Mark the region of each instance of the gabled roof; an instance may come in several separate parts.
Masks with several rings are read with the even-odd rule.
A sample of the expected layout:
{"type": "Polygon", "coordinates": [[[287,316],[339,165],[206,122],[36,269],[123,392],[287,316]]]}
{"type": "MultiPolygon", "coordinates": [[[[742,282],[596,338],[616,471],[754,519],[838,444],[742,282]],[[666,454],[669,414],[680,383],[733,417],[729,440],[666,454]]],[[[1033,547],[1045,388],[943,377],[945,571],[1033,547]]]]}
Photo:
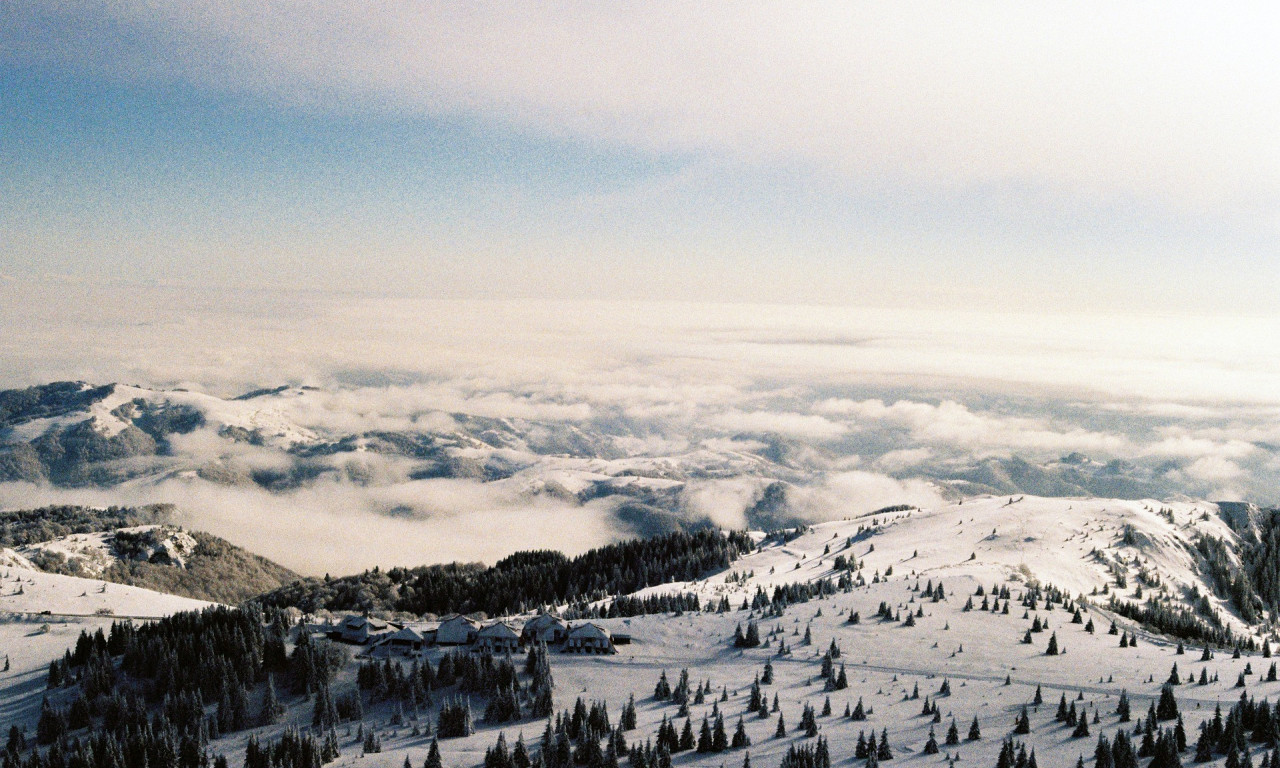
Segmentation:
{"type": "Polygon", "coordinates": [[[464,623],[474,628],[478,626],[476,622],[464,615],[459,614],[447,618],[441,621],[441,627],[447,624],[464,623]]]}
{"type": "Polygon", "coordinates": [[[566,621],[557,616],[545,613],[541,613],[526,622],[524,626],[524,630],[540,630],[546,627],[553,626],[567,627],[568,625],[566,621]]]}
{"type": "Polygon", "coordinates": [[[384,640],[390,642],[394,641],[420,643],[424,641],[423,636],[417,631],[409,627],[405,627],[392,634],[388,635],[384,640]]]}
{"type": "Polygon", "coordinates": [[[519,636],[515,630],[505,623],[501,622],[489,625],[479,630],[478,637],[518,640],[519,636]]]}
{"type": "Polygon", "coordinates": [[[591,623],[575,626],[569,633],[569,639],[599,639],[610,640],[611,638],[609,631],[598,625],[591,623]]]}
{"type": "Polygon", "coordinates": [[[370,629],[383,629],[387,627],[387,623],[377,619],[355,615],[347,615],[342,622],[342,627],[352,629],[359,629],[367,625],[370,629]]]}

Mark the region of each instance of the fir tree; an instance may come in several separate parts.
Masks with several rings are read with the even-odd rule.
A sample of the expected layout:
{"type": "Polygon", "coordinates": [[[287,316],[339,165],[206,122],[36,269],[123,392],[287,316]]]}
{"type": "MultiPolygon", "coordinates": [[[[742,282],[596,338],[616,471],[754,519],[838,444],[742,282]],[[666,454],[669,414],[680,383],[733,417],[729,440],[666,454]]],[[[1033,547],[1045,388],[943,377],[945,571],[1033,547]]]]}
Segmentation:
{"type": "Polygon", "coordinates": [[[426,762],[422,764],[422,768],[443,768],[444,763],[440,759],[440,746],[439,741],[436,741],[434,735],[431,739],[431,745],[426,752],[426,762]]]}
{"type": "Polygon", "coordinates": [[[1031,730],[1029,716],[1027,708],[1023,706],[1019,715],[1015,720],[1014,733],[1021,735],[1029,734],[1031,730]]]}

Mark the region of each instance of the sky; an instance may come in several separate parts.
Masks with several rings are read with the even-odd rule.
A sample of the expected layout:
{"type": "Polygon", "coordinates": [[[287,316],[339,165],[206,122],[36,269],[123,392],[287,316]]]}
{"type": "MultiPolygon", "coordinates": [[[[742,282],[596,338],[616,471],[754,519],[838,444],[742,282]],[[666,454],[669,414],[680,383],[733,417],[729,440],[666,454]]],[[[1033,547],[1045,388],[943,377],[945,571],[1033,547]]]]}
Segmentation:
{"type": "Polygon", "coordinates": [[[1265,4],[1048,2],[1044,3],[404,3],[29,2],[0,7],[0,279],[25,285],[78,283],[314,291],[450,299],[617,299],[961,308],[984,302],[1010,309],[1271,314],[1280,277],[1280,71],[1274,57],[1280,14],[1265,4]]]}

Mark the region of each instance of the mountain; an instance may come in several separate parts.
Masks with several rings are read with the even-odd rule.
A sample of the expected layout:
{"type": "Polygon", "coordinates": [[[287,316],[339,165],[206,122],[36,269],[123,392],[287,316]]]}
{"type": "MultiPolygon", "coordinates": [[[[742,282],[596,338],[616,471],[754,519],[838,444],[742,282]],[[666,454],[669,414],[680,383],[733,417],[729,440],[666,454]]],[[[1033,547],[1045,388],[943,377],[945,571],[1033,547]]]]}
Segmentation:
{"type": "MultiPolygon", "coordinates": [[[[329,624],[290,624],[288,611],[215,611],[144,624],[100,644],[67,630],[102,626],[102,616],[33,616],[29,624],[0,623],[0,640],[17,649],[13,671],[0,676],[0,714],[28,735],[12,751],[62,759],[64,751],[172,747],[175,736],[130,741],[122,719],[151,725],[133,733],[176,733],[190,755],[228,756],[228,764],[268,765],[267,755],[327,753],[324,762],[385,768],[423,764],[435,744],[444,766],[516,766],[523,751],[548,768],[593,764],[596,753],[656,767],[663,761],[698,768],[746,764],[786,768],[864,764],[860,751],[874,735],[880,760],[911,765],[1017,765],[1020,753],[1045,766],[1080,765],[1104,742],[1115,765],[1177,764],[1258,764],[1269,757],[1273,702],[1280,693],[1268,621],[1249,623],[1214,583],[1225,562],[1242,571],[1277,528],[1269,512],[1190,501],[1071,499],[1000,495],[920,509],[896,507],[787,531],[757,532],[725,563],[707,561],[669,581],[613,598],[588,595],[560,607],[571,625],[596,638],[612,633],[616,654],[578,654],[560,645],[512,658],[462,647],[430,645],[411,659],[390,646],[346,645],[325,639],[329,624]],[[128,712],[94,711],[89,693],[133,700],[128,712]],[[200,707],[205,686],[218,705],[200,707]],[[687,724],[693,746],[678,743],[687,724]]],[[[9,566],[2,601],[20,601],[29,613],[46,604],[67,611],[96,594],[73,592],[84,582],[9,566]],[[35,586],[65,578],[72,589],[36,596],[35,586]]],[[[657,540],[579,559],[569,585],[609,580],[625,566],[640,574],[667,551],[684,555],[700,549],[657,540]]],[[[492,569],[505,590],[519,590],[527,573],[559,571],[570,559],[544,552],[518,555],[492,569]]],[[[429,585],[442,600],[461,582],[430,580],[389,585],[383,597],[429,585]]],[[[347,581],[353,596],[382,582],[347,581]]],[[[518,630],[531,613],[502,616],[518,630]]],[[[481,579],[466,599],[483,596],[490,583],[481,579]]],[[[435,623],[410,621],[408,629],[430,632],[435,623]]]]}
{"type": "MultiPolygon", "coordinates": [[[[758,453],[697,447],[672,455],[651,453],[641,432],[618,420],[586,425],[426,411],[397,421],[394,428],[348,428],[306,422],[327,410],[320,391],[307,387],[283,387],[256,391],[229,400],[182,390],[157,390],[116,384],[101,386],[65,382],[0,393],[0,482],[25,481],[63,487],[110,487],[178,479],[285,492],[328,480],[370,487],[424,479],[460,479],[505,486],[507,493],[529,498],[544,496],[579,505],[607,499],[622,520],[644,534],[705,522],[700,513],[687,514],[685,492],[691,482],[757,477],[761,489],[773,482],[805,483],[811,474],[789,457],[784,440],[772,439],[758,453]]],[[[800,517],[784,514],[781,518],[795,523],[800,517]]]]}
{"type": "Polygon", "coordinates": [[[46,507],[41,509],[0,512],[0,546],[6,560],[26,569],[138,587],[209,602],[237,604],[267,590],[276,589],[301,577],[289,570],[207,533],[185,530],[169,522],[173,508],[160,506],[143,508],[46,507]]]}
{"type": "MultiPolygon", "coordinates": [[[[1014,580],[1057,590],[1113,610],[1156,608],[1183,623],[1178,630],[1187,641],[1250,637],[1265,616],[1280,613],[1280,592],[1265,574],[1277,566],[1262,544],[1280,531],[1280,519],[1259,510],[1205,502],[1031,497],[980,497],[927,509],[902,506],[773,534],[755,533],[755,552],[734,534],[718,548],[696,543],[711,532],[669,534],[646,542],[600,548],[571,560],[558,553],[520,553],[487,569],[475,564],[371,571],[351,577],[302,580],[258,598],[267,607],[409,615],[462,612],[513,613],[547,603],[589,615],[609,615],[612,596],[625,602],[657,595],[695,595],[704,607],[723,601],[734,607],[787,586],[848,578],[867,581],[905,572],[922,579],[963,577],[977,584],[1014,580]],[[688,580],[671,580],[672,572],[687,571],[698,563],[730,563],[688,580]],[[1252,586],[1239,593],[1231,574],[1251,570],[1252,586]],[[638,580],[653,584],[634,592],[622,587],[638,580]],[[701,548],[709,561],[688,558],[701,548]]],[[[1174,624],[1148,619],[1151,631],[1173,631],[1174,624]]]]}
{"type": "MultiPolygon", "coordinates": [[[[484,487],[509,508],[518,509],[543,500],[596,509],[618,530],[646,536],[705,526],[779,528],[858,510],[839,483],[843,472],[870,464],[876,444],[829,444],[771,433],[766,426],[748,431],[684,424],[677,439],[661,421],[626,413],[571,410],[569,418],[502,418],[434,408],[429,397],[402,404],[403,393],[361,394],[288,386],[257,390],[229,399],[183,390],[63,382],[0,393],[0,482],[17,481],[62,488],[146,488],[169,482],[284,495],[328,483],[366,490],[404,486],[418,481],[453,480],[484,487]]],[[[895,482],[925,481],[916,494],[954,500],[978,494],[995,494],[1136,499],[1171,497],[1183,491],[1176,466],[1135,465],[1115,458],[1099,462],[1078,453],[1059,458],[1027,458],[1016,455],[952,458],[885,472],[895,482]]],[[[429,517],[438,511],[415,491],[395,494],[364,493],[370,508],[385,514],[429,517]]],[[[891,482],[865,508],[904,501],[891,482]]]]}

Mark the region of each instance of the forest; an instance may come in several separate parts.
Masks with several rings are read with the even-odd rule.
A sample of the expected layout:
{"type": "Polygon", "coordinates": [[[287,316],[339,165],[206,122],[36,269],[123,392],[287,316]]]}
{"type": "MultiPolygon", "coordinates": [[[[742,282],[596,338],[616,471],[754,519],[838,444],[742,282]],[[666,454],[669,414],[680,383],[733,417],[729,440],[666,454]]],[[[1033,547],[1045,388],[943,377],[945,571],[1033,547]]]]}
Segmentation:
{"type": "Polygon", "coordinates": [[[265,607],[295,607],[303,611],[398,612],[415,614],[484,613],[490,616],[515,613],[543,605],[571,603],[629,593],[666,582],[694,580],[728,567],[736,558],[754,549],[753,541],[744,533],[703,530],[692,532],[677,532],[649,539],[628,541],[597,548],[571,559],[555,551],[520,551],[491,566],[458,563],[371,571],[343,578],[307,578],[263,595],[256,600],[265,607]]]}

